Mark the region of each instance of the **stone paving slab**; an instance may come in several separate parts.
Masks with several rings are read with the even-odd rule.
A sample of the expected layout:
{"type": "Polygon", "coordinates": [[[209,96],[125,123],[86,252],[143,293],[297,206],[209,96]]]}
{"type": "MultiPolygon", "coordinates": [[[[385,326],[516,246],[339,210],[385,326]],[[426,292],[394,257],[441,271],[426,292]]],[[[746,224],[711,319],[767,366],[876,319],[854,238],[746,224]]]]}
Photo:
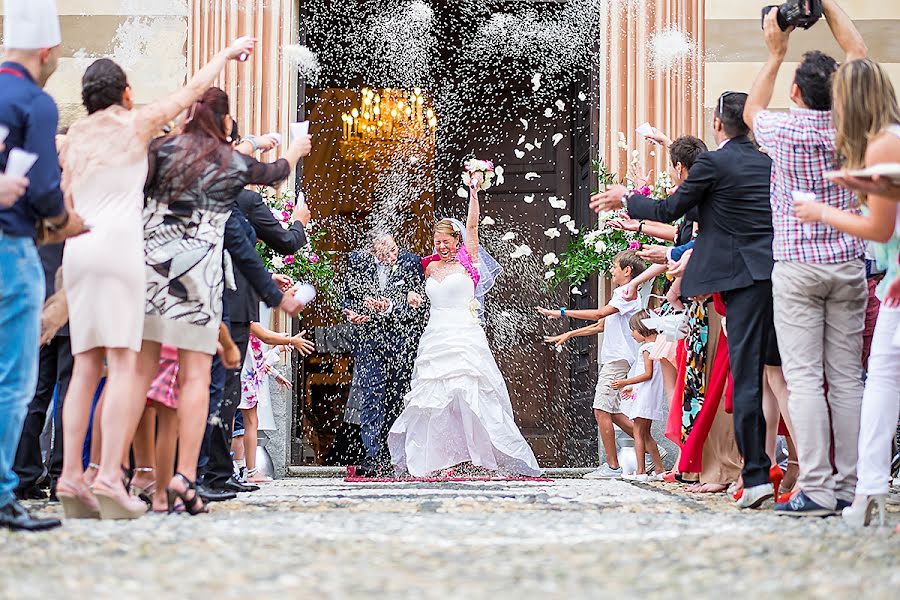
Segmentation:
{"type": "MultiPolygon", "coordinates": [[[[71,521],[56,531],[38,534],[0,533],[0,599],[66,598],[216,598],[678,598],[896,598],[900,589],[900,536],[893,531],[900,519],[900,494],[891,498],[890,528],[851,531],[838,519],[795,520],[776,517],[769,511],[739,513],[723,495],[695,497],[673,484],[641,484],[618,481],[561,480],[550,483],[514,482],[348,484],[338,479],[288,479],[265,485],[262,490],[213,507],[212,514],[200,517],[151,515],[134,522],[71,521]]],[[[32,502],[31,507],[47,514],[59,513],[58,506],[32,502]]]]}

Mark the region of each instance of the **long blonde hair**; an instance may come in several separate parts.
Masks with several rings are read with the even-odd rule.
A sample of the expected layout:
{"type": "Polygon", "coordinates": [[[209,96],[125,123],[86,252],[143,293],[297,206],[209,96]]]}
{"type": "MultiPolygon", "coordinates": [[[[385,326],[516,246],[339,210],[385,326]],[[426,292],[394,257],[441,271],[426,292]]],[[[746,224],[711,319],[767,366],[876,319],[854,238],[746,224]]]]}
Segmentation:
{"type": "Polygon", "coordinates": [[[866,58],[850,61],[840,66],[833,78],[833,118],[837,133],[836,138],[836,145],[839,157],[846,168],[857,169],[865,167],[865,156],[868,144],[888,126],[900,123],[900,110],[894,88],[887,74],[881,65],[874,61],[866,58]]]}

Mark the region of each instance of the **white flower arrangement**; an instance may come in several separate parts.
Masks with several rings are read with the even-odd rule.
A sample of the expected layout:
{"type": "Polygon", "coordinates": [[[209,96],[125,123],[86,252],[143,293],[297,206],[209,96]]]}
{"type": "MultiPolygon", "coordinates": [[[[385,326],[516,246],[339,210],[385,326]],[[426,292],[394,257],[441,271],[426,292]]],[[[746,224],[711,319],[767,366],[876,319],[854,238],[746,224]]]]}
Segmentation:
{"type": "Polygon", "coordinates": [[[480,160],[476,159],[470,159],[466,161],[464,166],[465,170],[462,176],[462,181],[464,186],[481,191],[485,191],[495,184],[502,185],[505,181],[503,167],[494,165],[493,161],[480,160]],[[480,182],[478,175],[481,175],[480,182]]]}

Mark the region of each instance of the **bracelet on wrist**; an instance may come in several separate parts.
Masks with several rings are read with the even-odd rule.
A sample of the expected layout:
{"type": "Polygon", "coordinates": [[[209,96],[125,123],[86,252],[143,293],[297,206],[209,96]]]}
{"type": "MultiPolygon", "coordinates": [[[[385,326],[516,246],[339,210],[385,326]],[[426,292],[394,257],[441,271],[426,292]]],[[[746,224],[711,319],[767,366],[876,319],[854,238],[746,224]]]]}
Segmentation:
{"type": "Polygon", "coordinates": [[[252,150],[254,153],[259,151],[259,145],[256,136],[252,135],[248,135],[241,141],[246,141],[252,146],[252,150]]]}
{"type": "Polygon", "coordinates": [[[565,317],[566,315],[566,310],[568,310],[564,307],[560,307],[560,315],[561,317],[565,317]]]}
{"type": "Polygon", "coordinates": [[[639,225],[637,231],[640,235],[641,234],[643,233],[643,229],[645,222],[646,221],[642,220],[639,223],[639,225]]]}

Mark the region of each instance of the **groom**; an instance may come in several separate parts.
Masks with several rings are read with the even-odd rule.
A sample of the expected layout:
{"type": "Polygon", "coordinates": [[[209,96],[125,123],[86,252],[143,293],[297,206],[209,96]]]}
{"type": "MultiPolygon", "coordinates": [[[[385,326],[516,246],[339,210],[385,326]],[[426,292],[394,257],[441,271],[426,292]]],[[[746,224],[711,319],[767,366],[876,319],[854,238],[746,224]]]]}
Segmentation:
{"type": "Polygon", "coordinates": [[[423,293],[424,271],[419,257],[399,248],[392,234],[383,231],[372,234],[370,250],[353,252],[349,258],[343,306],[344,311],[350,322],[357,326],[356,345],[353,354],[361,390],[361,436],[367,455],[359,474],[365,476],[372,476],[378,468],[390,464],[386,443],[388,431],[402,409],[403,398],[409,389],[415,357],[423,323],[424,309],[410,306],[408,296],[410,292],[423,293]]]}

